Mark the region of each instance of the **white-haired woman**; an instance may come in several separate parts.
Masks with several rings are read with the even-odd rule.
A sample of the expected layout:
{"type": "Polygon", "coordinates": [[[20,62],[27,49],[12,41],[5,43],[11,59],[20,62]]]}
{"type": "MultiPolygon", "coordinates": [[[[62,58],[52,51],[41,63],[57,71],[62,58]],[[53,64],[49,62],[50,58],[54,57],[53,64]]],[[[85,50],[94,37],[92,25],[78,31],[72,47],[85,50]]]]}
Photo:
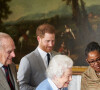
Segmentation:
{"type": "Polygon", "coordinates": [[[50,63],[46,71],[47,77],[47,79],[46,79],[40,83],[36,89],[37,90],[57,90],[67,87],[69,83],[72,79],[72,69],[73,63],[72,59],[65,55],[57,55],[55,56],[54,56],[50,62],[50,63]]]}

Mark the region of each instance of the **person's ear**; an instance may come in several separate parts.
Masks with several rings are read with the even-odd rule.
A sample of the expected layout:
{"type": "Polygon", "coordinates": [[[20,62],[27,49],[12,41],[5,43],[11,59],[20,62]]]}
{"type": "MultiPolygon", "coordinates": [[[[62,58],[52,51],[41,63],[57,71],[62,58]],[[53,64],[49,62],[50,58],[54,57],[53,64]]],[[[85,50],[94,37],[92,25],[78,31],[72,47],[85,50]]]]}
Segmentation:
{"type": "Polygon", "coordinates": [[[88,62],[88,60],[86,59],[87,64],[88,62]]]}
{"type": "Polygon", "coordinates": [[[37,41],[39,42],[40,41],[40,37],[38,35],[37,37],[37,41]]]}

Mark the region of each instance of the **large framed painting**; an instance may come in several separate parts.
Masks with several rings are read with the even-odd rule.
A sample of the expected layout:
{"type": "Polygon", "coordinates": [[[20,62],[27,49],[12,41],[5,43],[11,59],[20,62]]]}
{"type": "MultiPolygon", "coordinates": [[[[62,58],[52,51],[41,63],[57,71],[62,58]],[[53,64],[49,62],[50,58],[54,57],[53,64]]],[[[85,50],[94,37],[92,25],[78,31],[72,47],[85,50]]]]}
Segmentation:
{"type": "Polygon", "coordinates": [[[96,41],[96,42],[100,43],[100,1],[98,0],[93,1],[89,0],[1,0],[0,3],[0,31],[3,32],[7,33],[11,35],[15,42],[16,48],[16,57],[14,60],[15,63],[18,64],[23,56],[34,50],[37,46],[38,44],[35,32],[38,25],[45,23],[48,23],[54,25],[56,29],[56,41],[55,45],[54,50],[62,54],[64,54],[69,56],[73,59],[74,63],[74,66],[88,66],[88,65],[85,60],[85,57],[84,52],[87,44],[92,41],[96,41]],[[2,11],[3,9],[4,11],[4,12],[2,11]]]}

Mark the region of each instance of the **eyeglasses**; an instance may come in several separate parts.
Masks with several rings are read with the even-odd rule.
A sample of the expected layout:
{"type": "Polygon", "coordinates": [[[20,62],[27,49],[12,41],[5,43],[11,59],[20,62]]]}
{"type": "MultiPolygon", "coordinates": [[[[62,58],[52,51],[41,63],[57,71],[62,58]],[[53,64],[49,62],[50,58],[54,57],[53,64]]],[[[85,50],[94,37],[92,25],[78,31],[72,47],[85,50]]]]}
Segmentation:
{"type": "Polygon", "coordinates": [[[100,58],[97,59],[94,61],[95,60],[91,61],[87,61],[88,63],[93,65],[94,64],[97,62],[100,62],[100,58]]]}

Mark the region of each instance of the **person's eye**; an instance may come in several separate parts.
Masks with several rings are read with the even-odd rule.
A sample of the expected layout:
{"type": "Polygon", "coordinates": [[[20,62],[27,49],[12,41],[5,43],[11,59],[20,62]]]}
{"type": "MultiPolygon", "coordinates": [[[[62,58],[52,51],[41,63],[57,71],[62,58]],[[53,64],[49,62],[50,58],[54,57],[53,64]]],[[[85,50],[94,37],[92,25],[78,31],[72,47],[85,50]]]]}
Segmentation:
{"type": "Polygon", "coordinates": [[[12,53],[10,52],[12,51],[8,51],[8,54],[12,53]]]}
{"type": "Polygon", "coordinates": [[[48,42],[49,42],[49,40],[45,41],[48,42]]]}
{"type": "Polygon", "coordinates": [[[94,63],[96,61],[87,61],[90,63],[94,63]]]}
{"type": "Polygon", "coordinates": [[[95,61],[100,61],[100,58],[99,58],[95,61]]]}
{"type": "Polygon", "coordinates": [[[91,61],[91,63],[94,63],[96,61],[91,61]]]}

